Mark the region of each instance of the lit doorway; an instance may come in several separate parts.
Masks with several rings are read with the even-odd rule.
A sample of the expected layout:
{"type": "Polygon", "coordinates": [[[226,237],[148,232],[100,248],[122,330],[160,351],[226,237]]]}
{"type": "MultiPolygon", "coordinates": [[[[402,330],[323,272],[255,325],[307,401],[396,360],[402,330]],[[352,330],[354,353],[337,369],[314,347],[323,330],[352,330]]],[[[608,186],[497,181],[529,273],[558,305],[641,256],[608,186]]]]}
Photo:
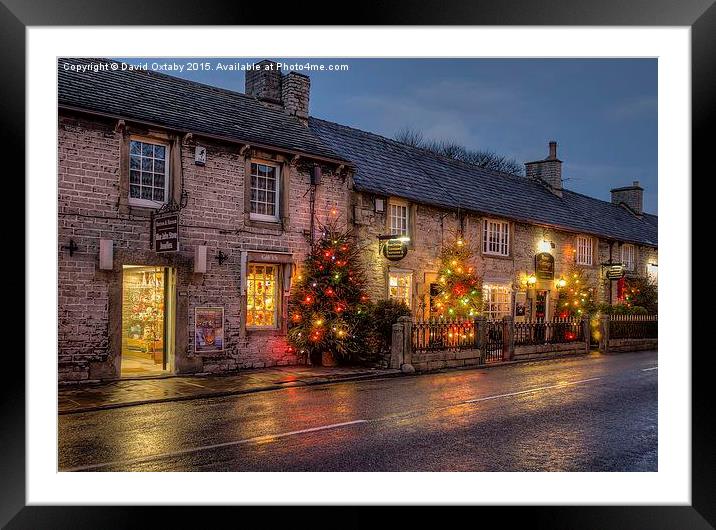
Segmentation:
{"type": "Polygon", "coordinates": [[[164,267],[125,265],[123,269],[122,296],[122,332],[121,377],[137,377],[167,374],[173,371],[174,306],[173,302],[174,282],[174,269],[164,267]]]}

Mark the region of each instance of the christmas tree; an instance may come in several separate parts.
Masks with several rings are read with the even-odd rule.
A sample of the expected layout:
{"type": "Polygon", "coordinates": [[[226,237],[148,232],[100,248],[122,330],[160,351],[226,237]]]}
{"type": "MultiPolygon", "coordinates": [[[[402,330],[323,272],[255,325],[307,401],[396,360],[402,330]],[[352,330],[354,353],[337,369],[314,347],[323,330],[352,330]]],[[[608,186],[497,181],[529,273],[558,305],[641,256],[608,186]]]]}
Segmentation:
{"type": "Polygon", "coordinates": [[[440,265],[437,294],[434,301],[435,308],[434,312],[441,318],[453,319],[458,318],[472,318],[480,314],[482,301],[482,283],[471,263],[472,253],[470,247],[462,237],[458,236],[452,244],[443,247],[440,254],[440,265]]]}
{"type": "Polygon", "coordinates": [[[558,285],[560,290],[557,302],[557,316],[561,318],[576,317],[591,313],[595,310],[594,295],[594,289],[589,286],[584,270],[579,267],[574,267],[564,276],[558,280],[558,285]]]}
{"type": "Polygon", "coordinates": [[[289,304],[289,324],[288,341],[300,354],[309,356],[312,363],[319,364],[323,352],[330,352],[335,358],[344,359],[355,357],[360,351],[362,329],[365,325],[368,299],[363,290],[365,279],[362,269],[358,266],[359,258],[354,238],[350,231],[338,228],[335,223],[323,227],[323,236],[314,242],[293,286],[289,304]]]}

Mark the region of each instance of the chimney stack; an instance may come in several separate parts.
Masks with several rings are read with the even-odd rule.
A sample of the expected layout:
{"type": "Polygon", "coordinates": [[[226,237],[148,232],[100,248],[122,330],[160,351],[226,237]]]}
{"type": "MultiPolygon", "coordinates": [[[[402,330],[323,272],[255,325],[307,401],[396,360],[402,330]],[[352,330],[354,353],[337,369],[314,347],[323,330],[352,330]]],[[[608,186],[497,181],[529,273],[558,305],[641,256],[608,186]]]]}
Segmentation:
{"type": "Polygon", "coordinates": [[[547,159],[525,163],[525,172],[527,177],[541,182],[547,185],[554,194],[560,197],[562,196],[562,161],[557,158],[557,141],[549,141],[549,153],[547,159]]]}
{"type": "Polygon", "coordinates": [[[639,181],[633,181],[632,186],[628,186],[611,189],[611,202],[617,205],[624,204],[637,215],[642,215],[643,211],[643,188],[640,186],[639,181]]]}
{"type": "Polygon", "coordinates": [[[303,120],[307,120],[309,115],[310,79],[308,76],[292,71],[282,79],[282,101],[284,109],[291,115],[294,115],[303,120]]]}
{"type": "Polygon", "coordinates": [[[269,60],[263,60],[253,65],[252,70],[247,70],[245,78],[245,93],[254,97],[263,102],[273,105],[281,105],[282,99],[282,75],[277,63],[269,60]]]}
{"type": "Polygon", "coordinates": [[[254,97],[266,105],[275,108],[283,109],[287,114],[298,117],[304,126],[308,125],[310,90],[310,78],[305,75],[292,71],[285,75],[282,74],[278,63],[268,60],[262,60],[254,65],[253,69],[246,71],[245,84],[245,93],[254,97]]]}

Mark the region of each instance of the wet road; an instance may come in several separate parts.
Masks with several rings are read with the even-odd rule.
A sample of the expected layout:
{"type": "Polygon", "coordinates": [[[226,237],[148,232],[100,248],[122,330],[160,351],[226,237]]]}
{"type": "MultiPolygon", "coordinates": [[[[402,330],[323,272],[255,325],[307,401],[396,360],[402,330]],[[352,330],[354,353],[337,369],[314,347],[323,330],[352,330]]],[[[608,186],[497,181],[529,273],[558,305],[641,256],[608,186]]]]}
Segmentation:
{"type": "Polygon", "coordinates": [[[294,388],[237,396],[155,404],[59,416],[59,470],[88,471],[657,471],[657,352],[642,352],[610,356],[594,356],[493,368],[486,370],[463,370],[409,377],[294,388]]]}

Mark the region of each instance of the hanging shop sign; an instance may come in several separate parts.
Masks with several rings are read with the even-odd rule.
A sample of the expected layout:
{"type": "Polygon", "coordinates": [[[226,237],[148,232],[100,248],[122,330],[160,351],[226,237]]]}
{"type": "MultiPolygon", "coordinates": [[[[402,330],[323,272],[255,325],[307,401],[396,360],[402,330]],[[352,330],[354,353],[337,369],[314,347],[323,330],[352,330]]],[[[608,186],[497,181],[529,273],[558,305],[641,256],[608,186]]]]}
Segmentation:
{"type": "Polygon", "coordinates": [[[624,277],[625,273],[624,268],[622,264],[612,264],[606,266],[605,274],[607,279],[612,280],[618,280],[624,277]]]}
{"type": "Polygon", "coordinates": [[[550,280],[554,278],[554,257],[549,253],[543,252],[535,255],[535,274],[538,279],[545,279],[550,280]]]}
{"type": "Polygon", "coordinates": [[[219,352],[224,350],[224,307],[197,307],[195,310],[195,336],[194,349],[195,353],[219,352]]]}
{"type": "Polygon", "coordinates": [[[384,257],[391,261],[398,261],[404,258],[407,254],[407,247],[406,242],[398,239],[390,239],[384,242],[383,249],[383,253],[384,257]]]}
{"type": "Polygon", "coordinates": [[[154,247],[155,251],[159,253],[168,252],[174,252],[178,251],[178,237],[179,217],[178,213],[158,214],[154,219],[154,227],[153,231],[154,247]]]}

